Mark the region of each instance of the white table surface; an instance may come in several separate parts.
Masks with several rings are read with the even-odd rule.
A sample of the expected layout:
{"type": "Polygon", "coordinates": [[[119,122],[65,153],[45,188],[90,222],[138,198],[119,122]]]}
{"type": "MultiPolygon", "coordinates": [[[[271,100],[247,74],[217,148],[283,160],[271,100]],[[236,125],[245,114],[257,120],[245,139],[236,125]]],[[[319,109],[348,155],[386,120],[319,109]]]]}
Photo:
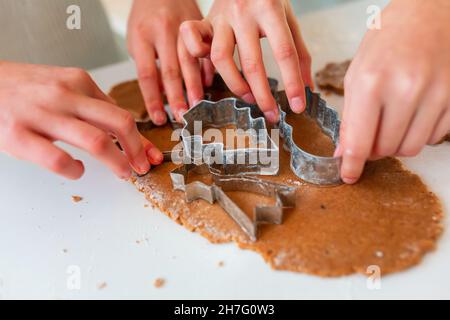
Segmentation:
{"type": "MultiPolygon", "coordinates": [[[[176,224],[159,211],[144,207],[146,201],[133,185],[118,180],[104,167],[87,155],[72,148],[67,148],[86,163],[86,175],[77,182],[66,181],[27,163],[17,161],[3,154],[0,155],[0,298],[63,298],[68,299],[91,298],[217,298],[286,299],[311,298],[450,298],[450,238],[447,229],[440,240],[436,251],[427,255],[420,265],[404,272],[382,277],[380,290],[368,290],[364,274],[337,278],[324,278],[289,272],[272,271],[257,253],[238,249],[234,244],[216,245],[176,224]],[[80,271],[80,289],[68,286],[73,270],[80,271]],[[166,286],[157,290],[152,282],[160,277],[166,279],[166,286]],[[79,203],[72,203],[71,195],[80,195],[85,199],[79,203]],[[97,287],[102,283],[107,284],[102,290],[97,287]],[[218,267],[219,261],[224,261],[224,267],[218,267]]],[[[348,5],[302,17],[303,32],[314,59],[314,70],[320,67],[327,61],[344,59],[352,56],[364,31],[367,4],[386,2],[372,1],[348,5]]],[[[450,144],[428,148],[418,157],[404,160],[407,166],[419,174],[443,202],[447,213],[450,206],[450,144]]],[[[133,63],[127,62],[91,72],[101,87],[106,90],[112,85],[135,76],[133,63]]],[[[272,61],[267,58],[267,66],[272,77],[279,75],[272,61]]],[[[343,99],[329,98],[339,109],[343,99]]],[[[450,228],[446,217],[445,228],[450,228]]]]}

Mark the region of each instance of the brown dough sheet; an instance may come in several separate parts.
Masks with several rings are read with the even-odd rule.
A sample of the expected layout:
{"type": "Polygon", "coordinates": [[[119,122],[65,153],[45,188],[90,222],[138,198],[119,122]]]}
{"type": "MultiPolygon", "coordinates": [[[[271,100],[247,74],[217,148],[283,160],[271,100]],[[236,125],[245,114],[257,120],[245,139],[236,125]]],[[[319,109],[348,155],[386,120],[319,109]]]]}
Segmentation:
{"type": "MultiPolygon", "coordinates": [[[[263,178],[284,183],[298,187],[296,208],[287,210],[282,225],[261,225],[258,241],[251,243],[239,228],[217,204],[212,205],[202,200],[186,203],[183,192],[173,191],[168,173],[177,166],[171,163],[165,163],[152,169],[147,176],[133,179],[134,184],[144,193],[147,199],[174,220],[190,230],[198,232],[213,243],[236,242],[240,247],[258,252],[274,269],[292,271],[324,276],[340,276],[356,272],[365,273],[369,265],[379,265],[383,274],[399,271],[418,264],[426,252],[434,249],[442,230],[443,209],[439,200],[416,175],[404,168],[399,160],[390,158],[368,163],[361,181],[354,186],[320,187],[308,184],[298,179],[291,171],[289,165],[289,154],[282,149],[280,160],[281,169],[279,176],[267,176],[263,178]]],[[[333,146],[328,138],[324,138],[316,124],[303,116],[294,116],[287,120],[296,128],[313,136],[295,135],[296,141],[309,151],[325,155],[333,154],[333,146]]],[[[121,106],[139,105],[141,97],[136,83],[128,83],[125,90],[117,86],[110,94],[121,106]],[[123,91],[127,93],[127,97],[122,96],[123,91]]],[[[272,199],[244,192],[229,192],[230,196],[250,215],[255,204],[271,203],[272,199]]],[[[167,126],[144,132],[146,136],[162,150],[168,150],[178,143],[169,141],[172,129],[167,126]]]]}

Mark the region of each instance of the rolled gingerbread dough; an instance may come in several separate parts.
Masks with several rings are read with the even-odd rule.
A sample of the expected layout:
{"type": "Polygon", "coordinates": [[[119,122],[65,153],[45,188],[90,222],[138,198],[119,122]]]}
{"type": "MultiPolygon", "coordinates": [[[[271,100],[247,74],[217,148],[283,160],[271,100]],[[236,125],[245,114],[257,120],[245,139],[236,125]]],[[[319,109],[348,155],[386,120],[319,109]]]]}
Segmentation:
{"type": "MultiPolygon", "coordinates": [[[[276,270],[286,270],[324,276],[339,276],[358,272],[364,274],[369,266],[377,265],[383,274],[400,271],[419,263],[425,254],[434,249],[442,230],[443,209],[439,200],[427,187],[417,175],[405,169],[399,160],[390,158],[368,163],[360,181],[354,185],[342,185],[335,187],[320,187],[308,184],[298,179],[290,170],[288,153],[282,149],[280,163],[281,168],[278,176],[268,176],[264,178],[298,187],[296,208],[286,211],[282,225],[261,225],[257,242],[250,242],[239,228],[217,204],[212,205],[202,200],[186,203],[183,192],[173,190],[169,174],[176,166],[171,163],[164,163],[152,169],[148,175],[134,178],[133,182],[151,203],[174,220],[190,230],[198,232],[213,243],[236,242],[239,247],[256,251],[276,270]]],[[[330,141],[310,119],[303,116],[296,116],[287,119],[295,128],[294,138],[308,151],[329,155],[334,151],[330,141]]],[[[110,94],[122,107],[133,110],[144,107],[137,82],[133,81],[114,86],[110,94]]],[[[250,215],[256,204],[269,203],[272,199],[244,192],[229,192],[230,197],[250,215]]],[[[177,142],[170,141],[172,129],[167,125],[143,133],[162,150],[170,150],[177,142]]],[[[231,95],[215,93],[212,99],[231,95]]]]}

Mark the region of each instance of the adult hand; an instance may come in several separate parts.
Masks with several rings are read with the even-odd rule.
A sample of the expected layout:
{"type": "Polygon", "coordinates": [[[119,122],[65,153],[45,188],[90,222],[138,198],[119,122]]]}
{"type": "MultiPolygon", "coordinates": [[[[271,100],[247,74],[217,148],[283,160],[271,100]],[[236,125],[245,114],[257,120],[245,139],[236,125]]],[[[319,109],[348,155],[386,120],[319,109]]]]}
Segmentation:
{"type": "Polygon", "coordinates": [[[340,145],[335,155],[343,155],[342,176],[344,183],[355,183],[361,175],[366,160],[390,156],[416,156],[426,144],[435,144],[450,130],[450,20],[448,16],[450,9],[450,2],[446,0],[423,1],[419,0],[394,0],[384,10],[381,17],[381,29],[368,31],[350,67],[345,80],[345,103],[340,145]]]}
{"type": "Polygon", "coordinates": [[[151,164],[159,164],[163,159],[161,152],[138,133],[132,114],[114,105],[112,100],[101,91],[85,71],[78,69],[0,62],[0,150],[20,159],[28,160],[69,179],[78,179],[84,174],[84,167],[81,161],[75,159],[52,142],[62,141],[86,151],[105,164],[120,178],[127,179],[131,176],[131,167],[139,174],[147,173],[151,164]],[[121,153],[110,137],[111,134],[117,137],[126,154],[121,153]]]}

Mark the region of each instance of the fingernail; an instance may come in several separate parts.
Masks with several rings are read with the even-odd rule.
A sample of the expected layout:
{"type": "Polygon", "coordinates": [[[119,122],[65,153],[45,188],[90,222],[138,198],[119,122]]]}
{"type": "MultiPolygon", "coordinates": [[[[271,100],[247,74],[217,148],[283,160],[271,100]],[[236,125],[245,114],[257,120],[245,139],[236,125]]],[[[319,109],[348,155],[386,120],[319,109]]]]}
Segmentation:
{"type": "Polygon", "coordinates": [[[131,175],[131,170],[128,171],[123,173],[120,178],[123,180],[127,180],[130,179],[131,175]]]}
{"type": "Polygon", "coordinates": [[[162,163],[163,159],[163,155],[161,151],[156,148],[152,148],[148,150],[147,151],[147,156],[151,161],[154,164],[158,164],[162,163]]]}
{"type": "Polygon", "coordinates": [[[147,159],[145,159],[143,164],[140,164],[137,169],[137,173],[141,175],[146,174],[150,169],[150,164],[147,159]]]}
{"type": "Polygon", "coordinates": [[[152,117],[152,121],[157,125],[163,125],[166,123],[167,119],[166,113],[160,110],[156,110],[158,111],[153,112],[152,117]]]}
{"type": "Polygon", "coordinates": [[[276,111],[268,111],[263,113],[265,117],[270,123],[274,123],[278,122],[278,112],[276,111]]]}
{"type": "Polygon", "coordinates": [[[297,113],[301,113],[305,108],[305,106],[302,99],[299,97],[295,97],[290,100],[290,105],[292,110],[297,113]]]}
{"type": "Polygon", "coordinates": [[[345,182],[343,183],[349,184],[353,184],[357,182],[357,178],[342,177],[344,178],[342,180],[345,182]]]}

